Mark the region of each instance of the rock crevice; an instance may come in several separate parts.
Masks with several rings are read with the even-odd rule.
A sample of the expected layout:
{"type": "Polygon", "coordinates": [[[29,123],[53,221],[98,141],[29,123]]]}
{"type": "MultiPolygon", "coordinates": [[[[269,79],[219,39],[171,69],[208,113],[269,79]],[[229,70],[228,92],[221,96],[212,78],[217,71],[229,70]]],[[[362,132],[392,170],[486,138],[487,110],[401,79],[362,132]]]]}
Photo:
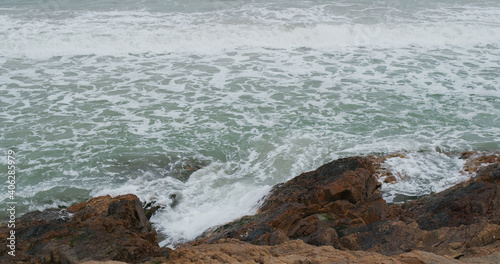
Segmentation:
{"type": "MultiPolygon", "coordinates": [[[[481,161],[492,161],[488,166],[477,166],[478,162],[468,161],[466,170],[476,172],[474,178],[441,192],[401,204],[388,206],[378,190],[377,173],[380,169],[381,157],[353,157],[341,159],[325,164],[316,170],[304,173],[287,182],[274,187],[257,213],[209,230],[197,239],[172,250],[159,248],[156,232],[151,226],[138,198],[132,195],[98,197],[62,210],[49,210],[29,213],[18,219],[16,234],[18,239],[17,256],[13,258],[7,254],[6,248],[0,248],[0,263],[82,263],[86,261],[122,261],[128,263],[366,263],[500,263],[500,162],[496,156],[482,158],[476,154],[464,153],[463,157],[481,161]]],[[[3,225],[0,229],[0,238],[5,241],[9,230],[3,225]]]]}

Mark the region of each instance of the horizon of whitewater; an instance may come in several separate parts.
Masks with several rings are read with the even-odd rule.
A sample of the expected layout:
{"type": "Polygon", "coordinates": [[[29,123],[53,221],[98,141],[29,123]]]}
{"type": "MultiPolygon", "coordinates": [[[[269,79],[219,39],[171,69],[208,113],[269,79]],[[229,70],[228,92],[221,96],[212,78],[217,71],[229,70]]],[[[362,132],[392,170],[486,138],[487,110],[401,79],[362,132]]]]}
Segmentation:
{"type": "MultiPolygon", "coordinates": [[[[384,166],[407,177],[394,185],[383,184],[384,198],[393,203],[400,197],[416,197],[442,190],[470,176],[460,172],[464,161],[442,152],[491,151],[500,150],[500,1],[420,0],[261,1],[153,0],[136,1],[0,0],[0,148],[3,154],[15,149],[17,162],[16,196],[18,215],[33,210],[69,205],[100,195],[133,193],[146,202],[154,201],[167,207],[151,219],[163,239],[161,245],[170,245],[193,239],[207,229],[255,212],[259,202],[274,185],[335,159],[348,156],[405,152],[406,158],[391,158],[384,166]]],[[[0,155],[0,164],[7,164],[7,154],[0,155]]],[[[1,187],[7,194],[7,184],[2,183],[1,187]]],[[[6,219],[6,212],[1,212],[0,219],[6,219]]],[[[5,204],[9,199],[5,196],[0,199],[5,204]]]]}

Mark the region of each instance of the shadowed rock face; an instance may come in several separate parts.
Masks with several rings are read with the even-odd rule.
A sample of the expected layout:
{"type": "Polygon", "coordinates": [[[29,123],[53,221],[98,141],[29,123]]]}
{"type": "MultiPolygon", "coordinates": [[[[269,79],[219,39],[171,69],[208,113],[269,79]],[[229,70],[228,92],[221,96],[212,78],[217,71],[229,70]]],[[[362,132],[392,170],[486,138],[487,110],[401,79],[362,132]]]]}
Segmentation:
{"type": "Polygon", "coordinates": [[[387,255],[396,255],[415,250],[421,250],[459,259],[471,259],[478,255],[489,254],[489,259],[481,259],[485,263],[500,263],[500,231],[500,163],[495,163],[477,170],[477,176],[473,179],[442,192],[414,201],[388,207],[377,190],[378,185],[374,176],[373,158],[352,157],[338,160],[324,165],[316,170],[302,174],[283,184],[275,186],[261,208],[259,213],[253,216],[247,216],[208,232],[190,245],[212,243],[222,238],[234,238],[258,245],[278,245],[289,240],[299,239],[309,244],[318,246],[329,245],[339,249],[372,251],[387,255]]]}
{"type": "Polygon", "coordinates": [[[344,200],[354,204],[360,201],[364,201],[368,196],[372,194],[377,187],[377,181],[373,175],[374,171],[373,166],[368,160],[364,158],[355,157],[353,158],[340,159],[322,166],[314,171],[304,173],[281,185],[277,185],[273,190],[260,209],[262,211],[267,211],[272,210],[281,205],[288,203],[300,203],[309,206],[315,204],[322,205],[339,200],[344,200]]]}
{"type": "Polygon", "coordinates": [[[477,176],[468,182],[460,184],[443,192],[403,204],[388,207],[375,189],[372,166],[363,158],[347,158],[329,163],[314,171],[303,174],[286,183],[275,187],[257,215],[245,217],[206,233],[204,237],[190,244],[182,246],[171,253],[169,263],[239,263],[500,263],[500,228],[499,224],[500,184],[500,164],[496,163],[478,170],[477,176]],[[220,239],[222,237],[232,237],[237,239],[220,239]],[[337,188],[341,182],[344,189],[337,188]],[[249,243],[267,246],[256,246],[249,243]]]}
{"type": "MultiPolygon", "coordinates": [[[[475,168],[477,175],[472,179],[442,192],[416,200],[388,207],[377,189],[377,159],[372,157],[352,157],[334,161],[274,187],[257,214],[243,217],[232,222],[206,232],[197,240],[179,247],[175,250],[162,250],[169,258],[161,257],[151,260],[157,263],[392,263],[500,263],[500,162],[492,158],[493,164],[475,168]]],[[[56,263],[79,263],[92,260],[104,261],[111,260],[140,263],[161,255],[157,242],[156,233],[151,227],[139,201],[134,195],[125,195],[112,198],[108,196],[98,197],[71,207],[64,211],[56,210],[29,213],[16,221],[16,258],[7,257],[7,248],[0,246],[0,263],[56,263]]],[[[9,230],[4,225],[0,230],[0,239],[5,241],[9,230]]]]}
{"type": "MultiPolygon", "coordinates": [[[[486,248],[500,253],[500,162],[476,170],[478,175],[469,181],[457,185],[440,193],[430,195],[426,197],[399,205],[395,205],[390,208],[390,219],[373,223],[369,225],[345,230],[340,242],[346,249],[357,250],[369,250],[391,255],[418,249],[458,258],[467,258],[486,248]]],[[[497,255],[492,263],[500,263],[500,259],[497,255]]]]}
{"type": "Polygon", "coordinates": [[[500,163],[496,163],[482,168],[477,171],[477,176],[469,182],[462,183],[440,193],[430,195],[421,199],[403,204],[399,209],[398,216],[403,220],[407,222],[412,220],[416,221],[421,229],[426,230],[432,230],[443,227],[457,227],[461,225],[468,225],[484,221],[489,221],[495,224],[500,224],[500,194],[499,190],[500,174],[500,163]]]}
{"type": "MultiPolygon", "coordinates": [[[[150,224],[145,215],[140,202],[135,195],[124,195],[113,198],[106,196],[94,198],[84,203],[75,205],[65,210],[47,210],[43,212],[35,212],[29,213],[18,219],[16,225],[16,232],[17,242],[15,259],[8,255],[5,248],[1,247],[0,251],[1,255],[0,263],[12,263],[16,260],[28,263],[78,263],[88,260],[116,260],[130,262],[135,262],[147,258],[160,255],[160,250],[157,243],[156,231],[152,230],[150,224]]],[[[5,241],[7,232],[7,227],[1,227],[0,238],[5,241]]]]}
{"type": "Polygon", "coordinates": [[[300,239],[312,245],[332,245],[340,248],[338,233],[348,226],[359,226],[385,219],[388,214],[388,207],[377,190],[378,184],[374,176],[373,165],[367,158],[353,157],[337,160],[322,166],[316,170],[302,174],[283,184],[275,186],[271,193],[262,206],[259,213],[253,216],[248,216],[208,232],[201,238],[194,243],[196,244],[216,241],[221,238],[235,238],[259,245],[276,245],[291,239],[300,239]]]}

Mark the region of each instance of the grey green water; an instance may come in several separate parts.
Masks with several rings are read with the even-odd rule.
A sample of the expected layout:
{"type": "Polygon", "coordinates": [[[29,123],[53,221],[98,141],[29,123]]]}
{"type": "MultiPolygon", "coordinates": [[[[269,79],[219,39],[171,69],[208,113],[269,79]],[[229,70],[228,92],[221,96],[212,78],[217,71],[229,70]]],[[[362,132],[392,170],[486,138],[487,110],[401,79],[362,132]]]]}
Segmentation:
{"type": "MultiPolygon", "coordinates": [[[[308,1],[80,1],[68,0],[10,1],[0,0],[0,141],[2,174],[7,172],[7,149],[15,150],[18,163],[16,193],[19,214],[31,210],[70,205],[97,195],[135,193],[144,201],[154,200],[167,207],[151,219],[164,238],[163,245],[192,239],[208,228],[254,212],[259,201],[273,185],[339,157],[406,151],[408,159],[391,159],[386,167],[410,176],[396,185],[384,186],[384,195],[390,202],[399,195],[418,196],[443,189],[470,176],[459,173],[463,161],[436,150],[454,153],[470,150],[493,151],[500,147],[500,1],[380,1],[376,0],[308,1]]],[[[8,202],[7,186],[2,180],[0,201],[8,202]]]]}

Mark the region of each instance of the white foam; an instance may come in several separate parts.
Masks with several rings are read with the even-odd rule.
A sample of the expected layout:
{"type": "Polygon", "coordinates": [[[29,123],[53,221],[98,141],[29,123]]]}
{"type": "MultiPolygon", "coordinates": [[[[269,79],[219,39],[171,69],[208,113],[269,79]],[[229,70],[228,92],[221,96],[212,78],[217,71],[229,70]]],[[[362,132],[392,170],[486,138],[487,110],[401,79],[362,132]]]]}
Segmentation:
{"type": "Polygon", "coordinates": [[[118,195],[125,193],[135,193],[142,201],[153,201],[166,207],[157,213],[151,220],[164,239],[160,244],[174,247],[178,243],[196,238],[208,228],[226,223],[242,216],[255,213],[259,202],[268,192],[273,185],[320,165],[324,161],[316,157],[328,156],[328,146],[313,135],[300,133],[296,133],[286,136],[282,145],[271,147],[269,142],[262,138],[262,134],[258,133],[249,142],[248,149],[240,149],[228,155],[241,154],[246,156],[234,157],[237,161],[215,162],[193,173],[185,183],[168,176],[160,176],[148,171],[136,174],[126,182],[119,185],[103,186],[94,189],[92,196],[111,194],[118,195]],[[173,207],[174,199],[177,204],[173,207]]]}
{"type": "Polygon", "coordinates": [[[242,174],[227,174],[225,166],[219,163],[212,164],[193,173],[187,182],[182,182],[171,177],[157,178],[151,175],[146,174],[130,180],[120,187],[111,189],[103,188],[98,192],[93,192],[94,196],[107,194],[116,195],[127,193],[135,193],[144,201],[154,200],[156,204],[166,206],[163,210],[156,214],[151,220],[162,235],[168,237],[160,244],[173,246],[177,243],[195,238],[208,228],[213,226],[222,224],[247,214],[255,213],[257,202],[269,191],[270,187],[264,185],[258,186],[238,179],[242,174]],[[174,199],[172,195],[176,196],[177,203],[176,207],[171,207],[174,199]]]}
{"type": "MultiPolygon", "coordinates": [[[[498,148],[500,119],[498,71],[499,45],[498,22],[493,15],[475,19],[473,13],[462,19],[459,11],[449,21],[439,7],[407,18],[399,15],[387,17],[385,11],[353,3],[319,5],[302,1],[277,7],[280,3],[247,6],[243,3],[217,11],[153,12],[146,11],[56,12],[56,16],[35,16],[3,12],[0,16],[0,96],[2,125],[0,136],[2,147],[15,144],[24,160],[21,197],[26,200],[40,192],[49,192],[53,186],[71,186],[93,190],[92,195],[135,193],[144,201],[154,200],[168,208],[154,217],[155,224],[167,239],[161,243],[171,245],[197,236],[206,228],[254,212],[257,201],[271,186],[340,157],[371,153],[410,152],[410,160],[389,160],[392,169],[416,178],[387,189],[389,194],[422,195],[462,179],[456,172],[459,164],[432,151],[438,147],[448,151],[498,148]],[[198,156],[213,163],[194,174],[187,183],[172,178],[170,155],[182,158],[198,156]],[[174,208],[168,207],[172,202],[171,194],[179,195],[179,204],[174,208]],[[437,174],[452,171],[449,182],[437,174]],[[415,170],[421,165],[426,173],[415,170]]],[[[33,201],[32,208],[49,207],[33,201]]]]}
{"type": "Polygon", "coordinates": [[[161,15],[144,12],[90,12],[64,19],[32,21],[6,16],[0,16],[2,36],[3,40],[0,45],[0,54],[26,56],[35,58],[46,57],[96,54],[97,55],[118,55],[151,53],[160,54],[173,52],[210,54],[247,48],[293,49],[303,47],[332,51],[353,47],[395,48],[411,46],[468,46],[494,44],[500,43],[500,24],[484,24],[453,22],[414,23],[396,22],[381,22],[374,24],[358,24],[354,23],[317,21],[305,24],[287,24],[270,21],[266,24],[228,23],[224,21],[200,22],[211,18],[210,13],[182,14],[184,13],[161,15]]]}
{"type": "MultiPolygon", "coordinates": [[[[395,157],[387,159],[382,165],[382,167],[389,170],[397,179],[397,183],[383,183],[382,190],[384,198],[389,203],[394,202],[398,195],[402,195],[406,197],[414,198],[442,191],[458,183],[469,179],[471,175],[462,171],[466,160],[460,159],[458,155],[446,155],[442,153],[433,151],[429,152],[413,152],[405,154],[404,157],[395,157]]],[[[399,198],[400,203],[405,198],[399,198]]],[[[382,177],[381,181],[385,180],[382,177]]]]}

